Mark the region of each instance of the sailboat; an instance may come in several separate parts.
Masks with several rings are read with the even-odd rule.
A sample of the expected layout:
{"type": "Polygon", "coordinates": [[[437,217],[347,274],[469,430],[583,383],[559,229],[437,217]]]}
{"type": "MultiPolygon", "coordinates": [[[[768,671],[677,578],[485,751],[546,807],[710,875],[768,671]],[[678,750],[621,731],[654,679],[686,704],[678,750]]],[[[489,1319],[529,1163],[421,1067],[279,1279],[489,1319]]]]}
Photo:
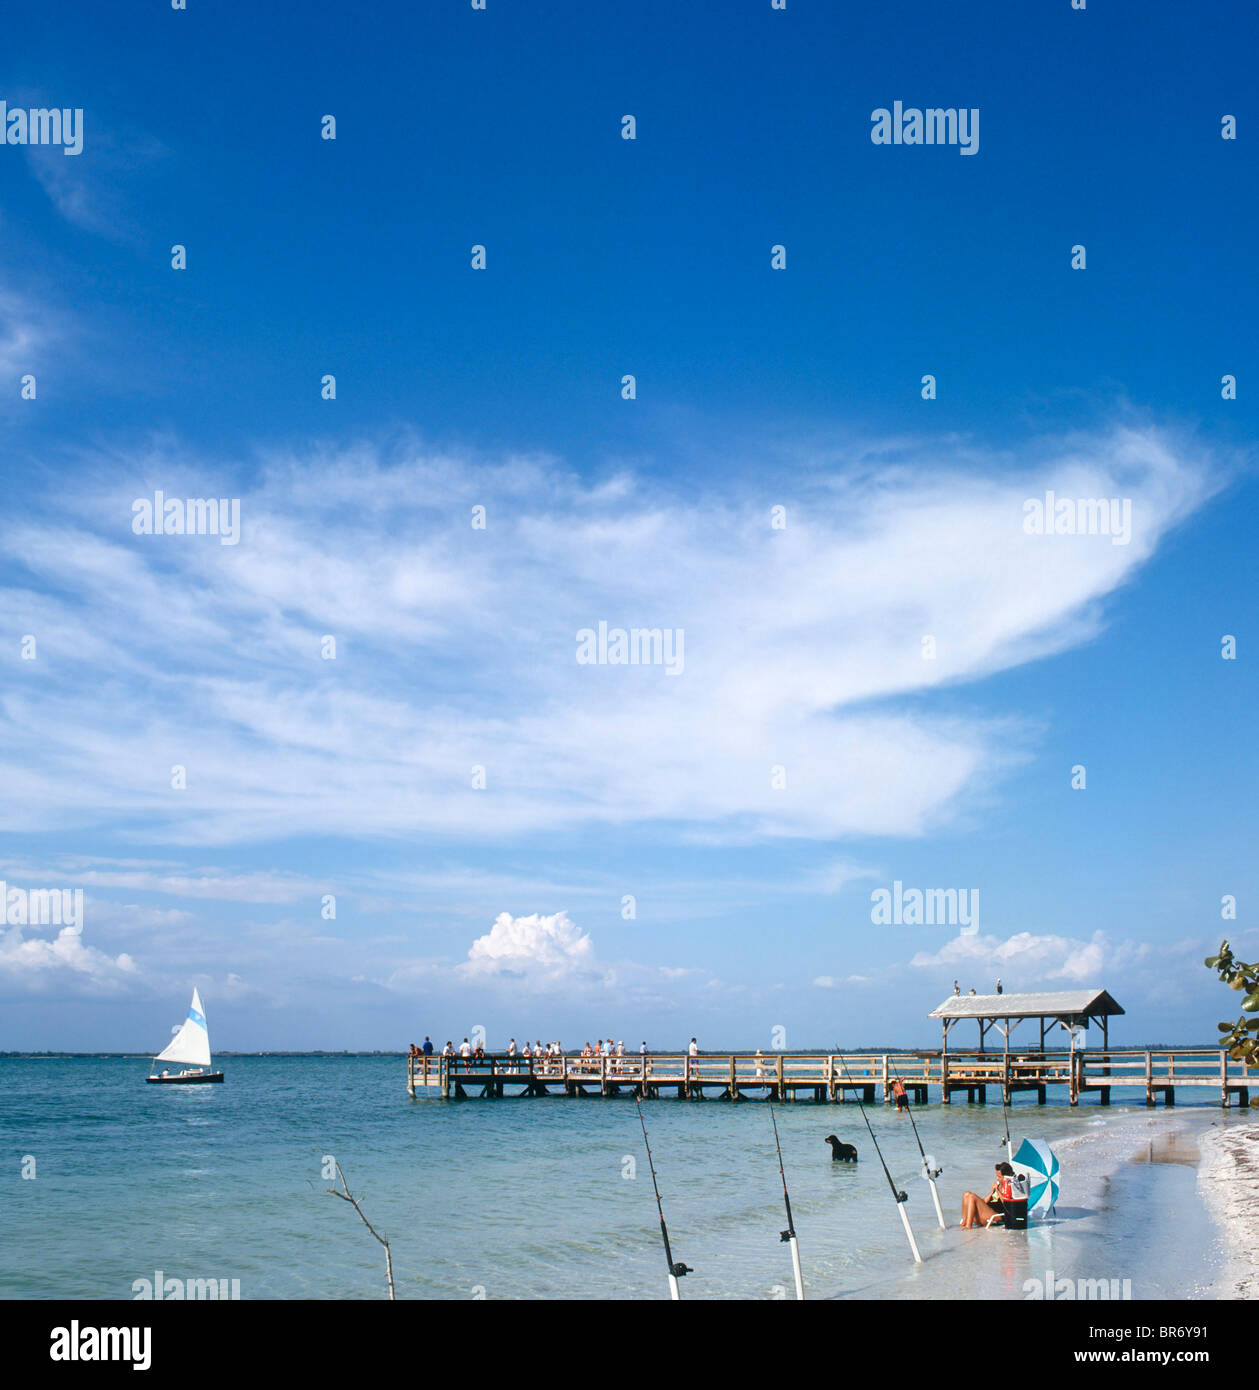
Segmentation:
{"type": "Polygon", "coordinates": [[[182,1064],[185,1069],[173,1074],[166,1068],[159,1074],[150,1073],[146,1080],[150,1083],[184,1084],[219,1083],[224,1082],[224,1073],[210,1071],[211,1057],[207,1025],[198,991],[194,988],[188,1017],[164,1050],[155,1057],[153,1066],[160,1062],[182,1064]]]}

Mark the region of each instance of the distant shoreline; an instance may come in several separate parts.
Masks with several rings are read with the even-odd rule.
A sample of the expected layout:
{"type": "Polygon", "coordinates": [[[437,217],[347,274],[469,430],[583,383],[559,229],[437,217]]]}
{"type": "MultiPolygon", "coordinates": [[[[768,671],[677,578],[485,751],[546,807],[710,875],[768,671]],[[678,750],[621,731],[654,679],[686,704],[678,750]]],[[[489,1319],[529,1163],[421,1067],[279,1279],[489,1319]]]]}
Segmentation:
{"type": "MultiPolygon", "coordinates": [[[[214,1050],[214,1056],[224,1058],[261,1057],[397,1057],[405,1060],[408,1054],[406,1046],[392,1049],[342,1049],[214,1050]]],[[[791,1050],[791,1056],[810,1056],[887,1054],[891,1056],[938,1056],[940,1049],[931,1047],[910,1047],[879,1045],[860,1045],[843,1048],[803,1048],[791,1050]]],[[[155,1054],[149,1051],[67,1050],[0,1050],[0,1059],[111,1058],[152,1058],[155,1054]]],[[[1116,1044],[1104,1049],[1099,1046],[1078,1047],[1075,1051],[1092,1052],[1220,1050],[1217,1038],[1206,1042],[1174,1043],[1161,1042],[1116,1044]]],[[[699,1055],[754,1055],[757,1048],[737,1048],[707,1047],[699,1050],[699,1055]]],[[[687,1050],[685,1043],[675,1046],[652,1047],[648,1051],[654,1054],[682,1054],[687,1050]]],[[[575,1057],[580,1055],[580,1048],[564,1049],[565,1055],[575,1057]]],[[[1001,1059],[1004,1051],[996,1050],[989,1054],[995,1059],[1001,1059]]],[[[775,1052],[761,1049],[766,1057],[772,1057],[775,1052]]],[[[493,1055],[505,1055],[505,1049],[501,1049],[493,1055]]],[[[969,1056],[974,1050],[959,1049],[969,1056]]],[[[1045,1049],[1051,1052],[1067,1049],[1045,1049]]]]}

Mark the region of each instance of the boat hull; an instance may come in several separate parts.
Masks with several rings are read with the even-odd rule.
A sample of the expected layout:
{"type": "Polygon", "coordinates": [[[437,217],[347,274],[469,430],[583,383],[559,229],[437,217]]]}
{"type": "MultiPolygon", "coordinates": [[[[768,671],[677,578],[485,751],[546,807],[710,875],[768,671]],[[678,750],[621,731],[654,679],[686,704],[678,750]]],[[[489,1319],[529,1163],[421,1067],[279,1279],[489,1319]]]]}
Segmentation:
{"type": "Polygon", "coordinates": [[[183,1074],[169,1076],[151,1075],[146,1078],[146,1082],[152,1084],[195,1084],[222,1083],[224,1079],[224,1072],[211,1073],[183,1074]]]}

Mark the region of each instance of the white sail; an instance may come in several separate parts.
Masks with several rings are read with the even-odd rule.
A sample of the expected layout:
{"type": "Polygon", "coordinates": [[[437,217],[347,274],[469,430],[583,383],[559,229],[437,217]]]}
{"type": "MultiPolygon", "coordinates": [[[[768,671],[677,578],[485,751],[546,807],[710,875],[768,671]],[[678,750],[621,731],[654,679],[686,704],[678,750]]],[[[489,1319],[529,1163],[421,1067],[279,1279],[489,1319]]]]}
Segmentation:
{"type": "Polygon", "coordinates": [[[206,1067],[210,1066],[211,1058],[207,1025],[198,992],[194,987],[190,1009],[187,1019],[168,1045],[154,1060],[206,1067]]]}

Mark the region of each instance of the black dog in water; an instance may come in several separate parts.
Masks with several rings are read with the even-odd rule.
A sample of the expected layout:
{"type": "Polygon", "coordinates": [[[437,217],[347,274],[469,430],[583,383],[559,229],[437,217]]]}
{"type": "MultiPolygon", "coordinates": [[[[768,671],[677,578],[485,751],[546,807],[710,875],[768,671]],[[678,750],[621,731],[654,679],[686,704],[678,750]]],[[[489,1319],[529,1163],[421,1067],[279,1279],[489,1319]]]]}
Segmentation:
{"type": "Polygon", "coordinates": [[[841,1142],[834,1134],[826,1136],[825,1141],[831,1145],[832,1153],[832,1160],[838,1162],[858,1162],[858,1154],[855,1146],[841,1142]]]}

